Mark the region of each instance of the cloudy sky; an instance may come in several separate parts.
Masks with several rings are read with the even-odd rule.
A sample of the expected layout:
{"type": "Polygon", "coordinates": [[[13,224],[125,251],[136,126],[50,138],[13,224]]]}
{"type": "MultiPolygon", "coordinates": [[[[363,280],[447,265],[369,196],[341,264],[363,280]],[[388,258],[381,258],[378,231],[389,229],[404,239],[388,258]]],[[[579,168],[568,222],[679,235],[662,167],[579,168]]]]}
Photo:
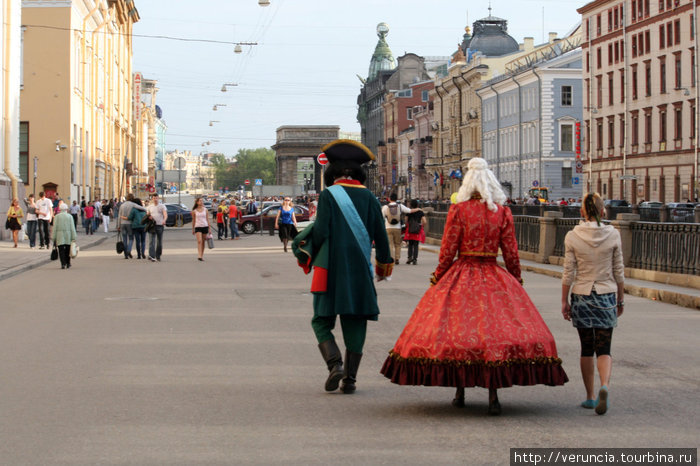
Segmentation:
{"type": "MultiPolygon", "coordinates": [[[[135,0],[141,18],[134,30],[134,70],[142,72],[145,78],[158,80],[158,101],[168,128],[166,139],[168,150],[190,150],[197,153],[205,149],[201,144],[211,141],[206,150],[233,156],[240,148],[268,147],[275,143],[276,128],[283,125],[339,125],[343,131],[358,131],[356,99],[361,85],[357,75],[366,78],[371,57],[377,42],[376,25],[384,21],[391,27],[387,40],[395,58],[409,52],[424,56],[448,56],[461,41],[465,26],[488,15],[489,0],[271,0],[271,5],[262,9],[255,0],[135,0]],[[243,46],[243,54],[234,54],[234,42],[256,42],[256,46],[243,46]],[[223,83],[237,83],[225,93],[221,92],[223,83]],[[214,104],[226,105],[213,112],[214,104]]],[[[564,36],[581,19],[575,10],[586,2],[570,0],[491,0],[492,15],[508,20],[509,33],[519,42],[529,35],[540,44],[550,31],[564,36]]]]}

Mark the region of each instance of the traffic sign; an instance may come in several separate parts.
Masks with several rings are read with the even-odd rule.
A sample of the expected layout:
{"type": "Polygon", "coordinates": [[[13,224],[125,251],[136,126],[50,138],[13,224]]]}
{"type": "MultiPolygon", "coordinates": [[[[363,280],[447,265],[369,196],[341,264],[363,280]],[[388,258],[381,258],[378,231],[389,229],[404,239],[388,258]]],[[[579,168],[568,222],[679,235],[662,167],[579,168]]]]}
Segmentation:
{"type": "Polygon", "coordinates": [[[260,179],[255,179],[255,185],[258,186],[262,186],[263,183],[261,182],[264,180],[260,179]]]}
{"type": "Polygon", "coordinates": [[[538,187],[539,185],[539,184],[538,180],[534,180],[532,183],[533,188],[534,187],[538,187]]]}
{"type": "Polygon", "coordinates": [[[317,160],[320,165],[326,165],[328,162],[327,155],[326,157],[325,153],[322,153],[317,156],[317,160]]]}
{"type": "Polygon", "coordinates": [[[583,171],[583,166],[581,161],[580,160],[576,162],[576,173],[582,173],[583,171]]]}
{"type": "Polygon", "coordinates": [[[177,192],[177,187],[174,185],[173,184],[170,188],[170,191],[173,193],[177,192]]]}
{"type": "Polygon", "coordinates": [[[574,177],[572,178],[572,182],[574,185],[578,185],[580,181],[579,178],[580,177],[574,177]]]}
{"type": "Polygon", "coordinates": [[[245,180],[245,185],[250,185],[250,180],[248,179],[245,180]]]}

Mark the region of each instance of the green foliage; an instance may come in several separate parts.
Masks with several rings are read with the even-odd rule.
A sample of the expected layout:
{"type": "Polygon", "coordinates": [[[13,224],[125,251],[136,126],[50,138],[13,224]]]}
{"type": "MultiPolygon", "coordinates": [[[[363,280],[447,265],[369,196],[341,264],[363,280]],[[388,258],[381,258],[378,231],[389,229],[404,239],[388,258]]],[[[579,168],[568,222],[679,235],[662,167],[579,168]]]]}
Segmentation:
{"type": "Polygon", "coordinates": [[[235,157],[236,163],[229,163],[222,154],[216,154],[212,159],[215,169],[216,186],[227,186],[234,190],[240,185],[244,185],[244,181],[247,179],[251,180],[251,186],[256,178],[262,178],[264,184],[275,184],[275,174],[276,170],[275,153],[273,150],[266,148],[259,148],[255,149],[240,149],[235,157]]]}

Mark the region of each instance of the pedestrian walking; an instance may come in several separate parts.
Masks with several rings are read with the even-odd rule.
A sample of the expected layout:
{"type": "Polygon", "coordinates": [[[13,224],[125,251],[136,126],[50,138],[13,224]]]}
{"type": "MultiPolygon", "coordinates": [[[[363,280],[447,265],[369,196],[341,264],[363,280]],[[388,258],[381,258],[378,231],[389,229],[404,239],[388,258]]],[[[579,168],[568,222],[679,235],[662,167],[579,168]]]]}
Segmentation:
{"type": "Polygon", "coordinates": [[[113,206],[109,200],[105,199],[102,204],[101,211],[102,215],[103,231],[106,233],[109,233],[110,219],[113,206]]]}
{"type": "Polygon", "coordinates": [[[147,209],[148,216],[156,223],[149,235],[149,259],[153,262],[157,261],[160,262],[161,260],[163,245],[163,236],[165,224],[168,216],[167,209],[164,205],[160,203],[159,195],[156,193],[151,196],[151,202],[147,209]]]}
{"type": "Polygon", "coordinates": [[[92,235],[94,231],[94,221],[95,211],[94,206],[92,202],[89,202],[84,209],[84,227],[86,231],[86,235],[92,235]]]}
{"type": "Polygon", "coordinates": [[[224,239],[225,231],[225,226],[224,211],[225,207],[222,201],[217,209],[216,218],[217,224],[218,240],[224,239]]]}
{"type": "Polygon", "coordinates": [[[206,209],[204,206],[202,197],[197,197],[192,210],[192,233],[196,238],[197,244],[198,260],[203,262],[203,255],[207,238],[210,233],[210,228],[209,217],[206,209]]]}
{"type": "Polygon", "coordinates": [[[71,268],[71,263],[70,250],[72,242],[76,241],[76,231],[73,219],[67,212],[69,207],[64,203],[59,206],[59,214],[55,216],[52,234],[54,246],[58,248],[58,253],[62,269],[71,268]]]}
{"type": "Polygon", "coordinates": [[[385,226],[388,237],[393,249],[393,257],[397,266],[400,260],[402,240],[401,229],[401,214],[407,214],[412,212],[410,209],[403,205],[397,203],[397,193],[390,193],[390,203],[386,205],[382,208],[382,213],[385,219],[385,226]]]}
{"type": "Polygon", "coordinates": [[[285,197],[282,204],[279,209],[275,221],[275,229],[278,229],[280,239],[283,244],[283,249],[285,253],[287,251],[288,242],[293,240],[297,234],[297,223],[294,208],[291,204],[291,198],[285,197]]]}
{"type": "Polygon", "coordinates": [[[40,244],[40,249],[49,248],[50,244],[49,226],[53,217],[53,203],[46,197],[43,191],[39,193],[39,199],[36,203],[40,244]]]}
{"type": "Polygon", "coordinates": [[[117,228],[122,236],[122,238],[124,249],[123,253],[126,259],[134,258],[131,253],[133,245],[134,239],[131,222],[128,220],[131,209],[143,210],[143,211],[147,210],[144,206],[140,206],[133,202],[134,196],[130,192],[127,196],[126,201],[122,202],[118,210],[117,223],[117,228]]]}
{"type": "MultiPolygon", "coordinates": [[[[132,209],[128,219],[131,223],[131,226],[134,237],[137,254],[137,259],[145,259],[146,257],[145,253],[146,235],[146,225],[143,220],[147,217],[147,212],[139,209],[132,209]]],[[[134,198],[133,202],[139,206],[143,206],[141,199],[138,198],[134,198]]]]}
{"type": "Polygon", "coordinates": [[[304,267],[314,266],[312,285],[314,314],[312,325],[320,351],[329,371],[325,384],[325,391],[335,391],[342,381],[341,390],[348,395],[356,390],[356,378],[363,352],[368,320],[377,321],[379,312],[371,262],[371,251],[373,241],[375,246],[376,274],[379,279],[390,276],[394,266],[379,203],[371,192],[363,185],[366,175],[361,165],[375,158],[371,151],[359,142],[348,140],[336,140],[322,148],[329,162],[323,179],[328,187],[320,195],[316,219],[312,227],[296,237],[292,245],[296,257],[304,267]],[[339,316],[346,349],[344,366],[342,356],[333,334],[337,316],[339,316]],[[306,253],[312,254],[312,260],[305,259],[306,253]]]}
{"type": "Polygon", "coordinates": [[[403,239],[408,243],[408,259],[406,263],[409,264],[417,265],[417,260],[419,249],[419,243],[425,243],[425,236],[424,227],[426,223],[426,220],[424,212],[418,208],[418,201],[414,199],[410,201],[410,205],[412,212],[407,215],[407,221],[406,232],[403,239]]]}
{"type": "Polygon", "coordinates": [[[498,181],[482,158],[472,158],[457,197],[457,203],[449,209],[437,267],[431,278],[431,285],[418,304],[380,371],[394,383],[404,385],[449,386],[457,388],[453,406],[464,407],[464,388],[478,386],[489,389],[488,413],[493,416],[502,413],[496,390],[515,385],[561,385],[569,381],[557,355],[554,338],[536,308],[523,288],[513,219],[510,210],[502,206],[506,199],[498,181]],[[496,263],[499,247],[502,251],[507,272],[496,263]]]}
{"type": "Polygon", "coordinates": [[[229,220],[231,236],[231,240],[235,240],[240,239],[240,234],[238,230],[238,221],[240,212],[236,205],[233,201],[229,208],[229,220]]]}
{"type": "Polygon", "coordinates": [[[25,204],[27,209],[26,222],[26,232],[29,239],[30,249],[34,249],[36,245],[36,239],[38,223],[37,210],[34,194],[30,194],[26,200],[25,199],[25,204]]]}
{"type": "Polygon", "coordinates": [[[617,318],[624,313],[624,269],[620,233],[612,226],[600,222],[605,216],[604,200],[595,192],[585,195],[580,214],[584,220],[565,236],[565,257],[562,281],[562,312],[564,319],[571,321],[578,332],[581,345],[580,366],[587,399],[580,404],[583,408],[594,409],[597,414],[605,414],[609,407],[609,385],[612,367],[611,344],[613,328],[617,326],[617,318]],[[594,355],[597,356],[596,362],[601,385],[596,399],[594,399],[595,378],[594,355]],[[572,298],[569,304],[569,292],[572,298]]]}
{"type": "Polygon", "coordinates": [[[72,216],[74,221],[74,225],[77,229],[78,216],[81,210],[75,199],[69,207],[69,212],[71,216],[72,216]]]}
{"type": "Polygon", "coordinates": [[[11,230],[14,244],[14,248],[18,248],[18,238],[19,234],[22,229],[22,221],[24,214],[22,209],[19,204],[19,200],[14,197],[7,212],[6,228],[11,230]]]}

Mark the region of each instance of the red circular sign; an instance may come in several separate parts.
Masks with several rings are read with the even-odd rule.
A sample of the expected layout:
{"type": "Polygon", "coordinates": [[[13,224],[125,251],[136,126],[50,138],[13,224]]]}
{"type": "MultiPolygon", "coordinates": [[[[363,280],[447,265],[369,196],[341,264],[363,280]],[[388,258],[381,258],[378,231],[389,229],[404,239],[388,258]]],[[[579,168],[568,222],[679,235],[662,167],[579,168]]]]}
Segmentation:
{"type": "Polygon", "coordinates": [[[328,160],[325,154],[326,153],[322,153],[318,155],[317,160],[320,165],[324,165],[328,163],[328,160]]]}
{"type": "Polygon", "coordinates": [[[245,180],[245,185],[250,185],[250,180],[248,179],[245,180]]]}

